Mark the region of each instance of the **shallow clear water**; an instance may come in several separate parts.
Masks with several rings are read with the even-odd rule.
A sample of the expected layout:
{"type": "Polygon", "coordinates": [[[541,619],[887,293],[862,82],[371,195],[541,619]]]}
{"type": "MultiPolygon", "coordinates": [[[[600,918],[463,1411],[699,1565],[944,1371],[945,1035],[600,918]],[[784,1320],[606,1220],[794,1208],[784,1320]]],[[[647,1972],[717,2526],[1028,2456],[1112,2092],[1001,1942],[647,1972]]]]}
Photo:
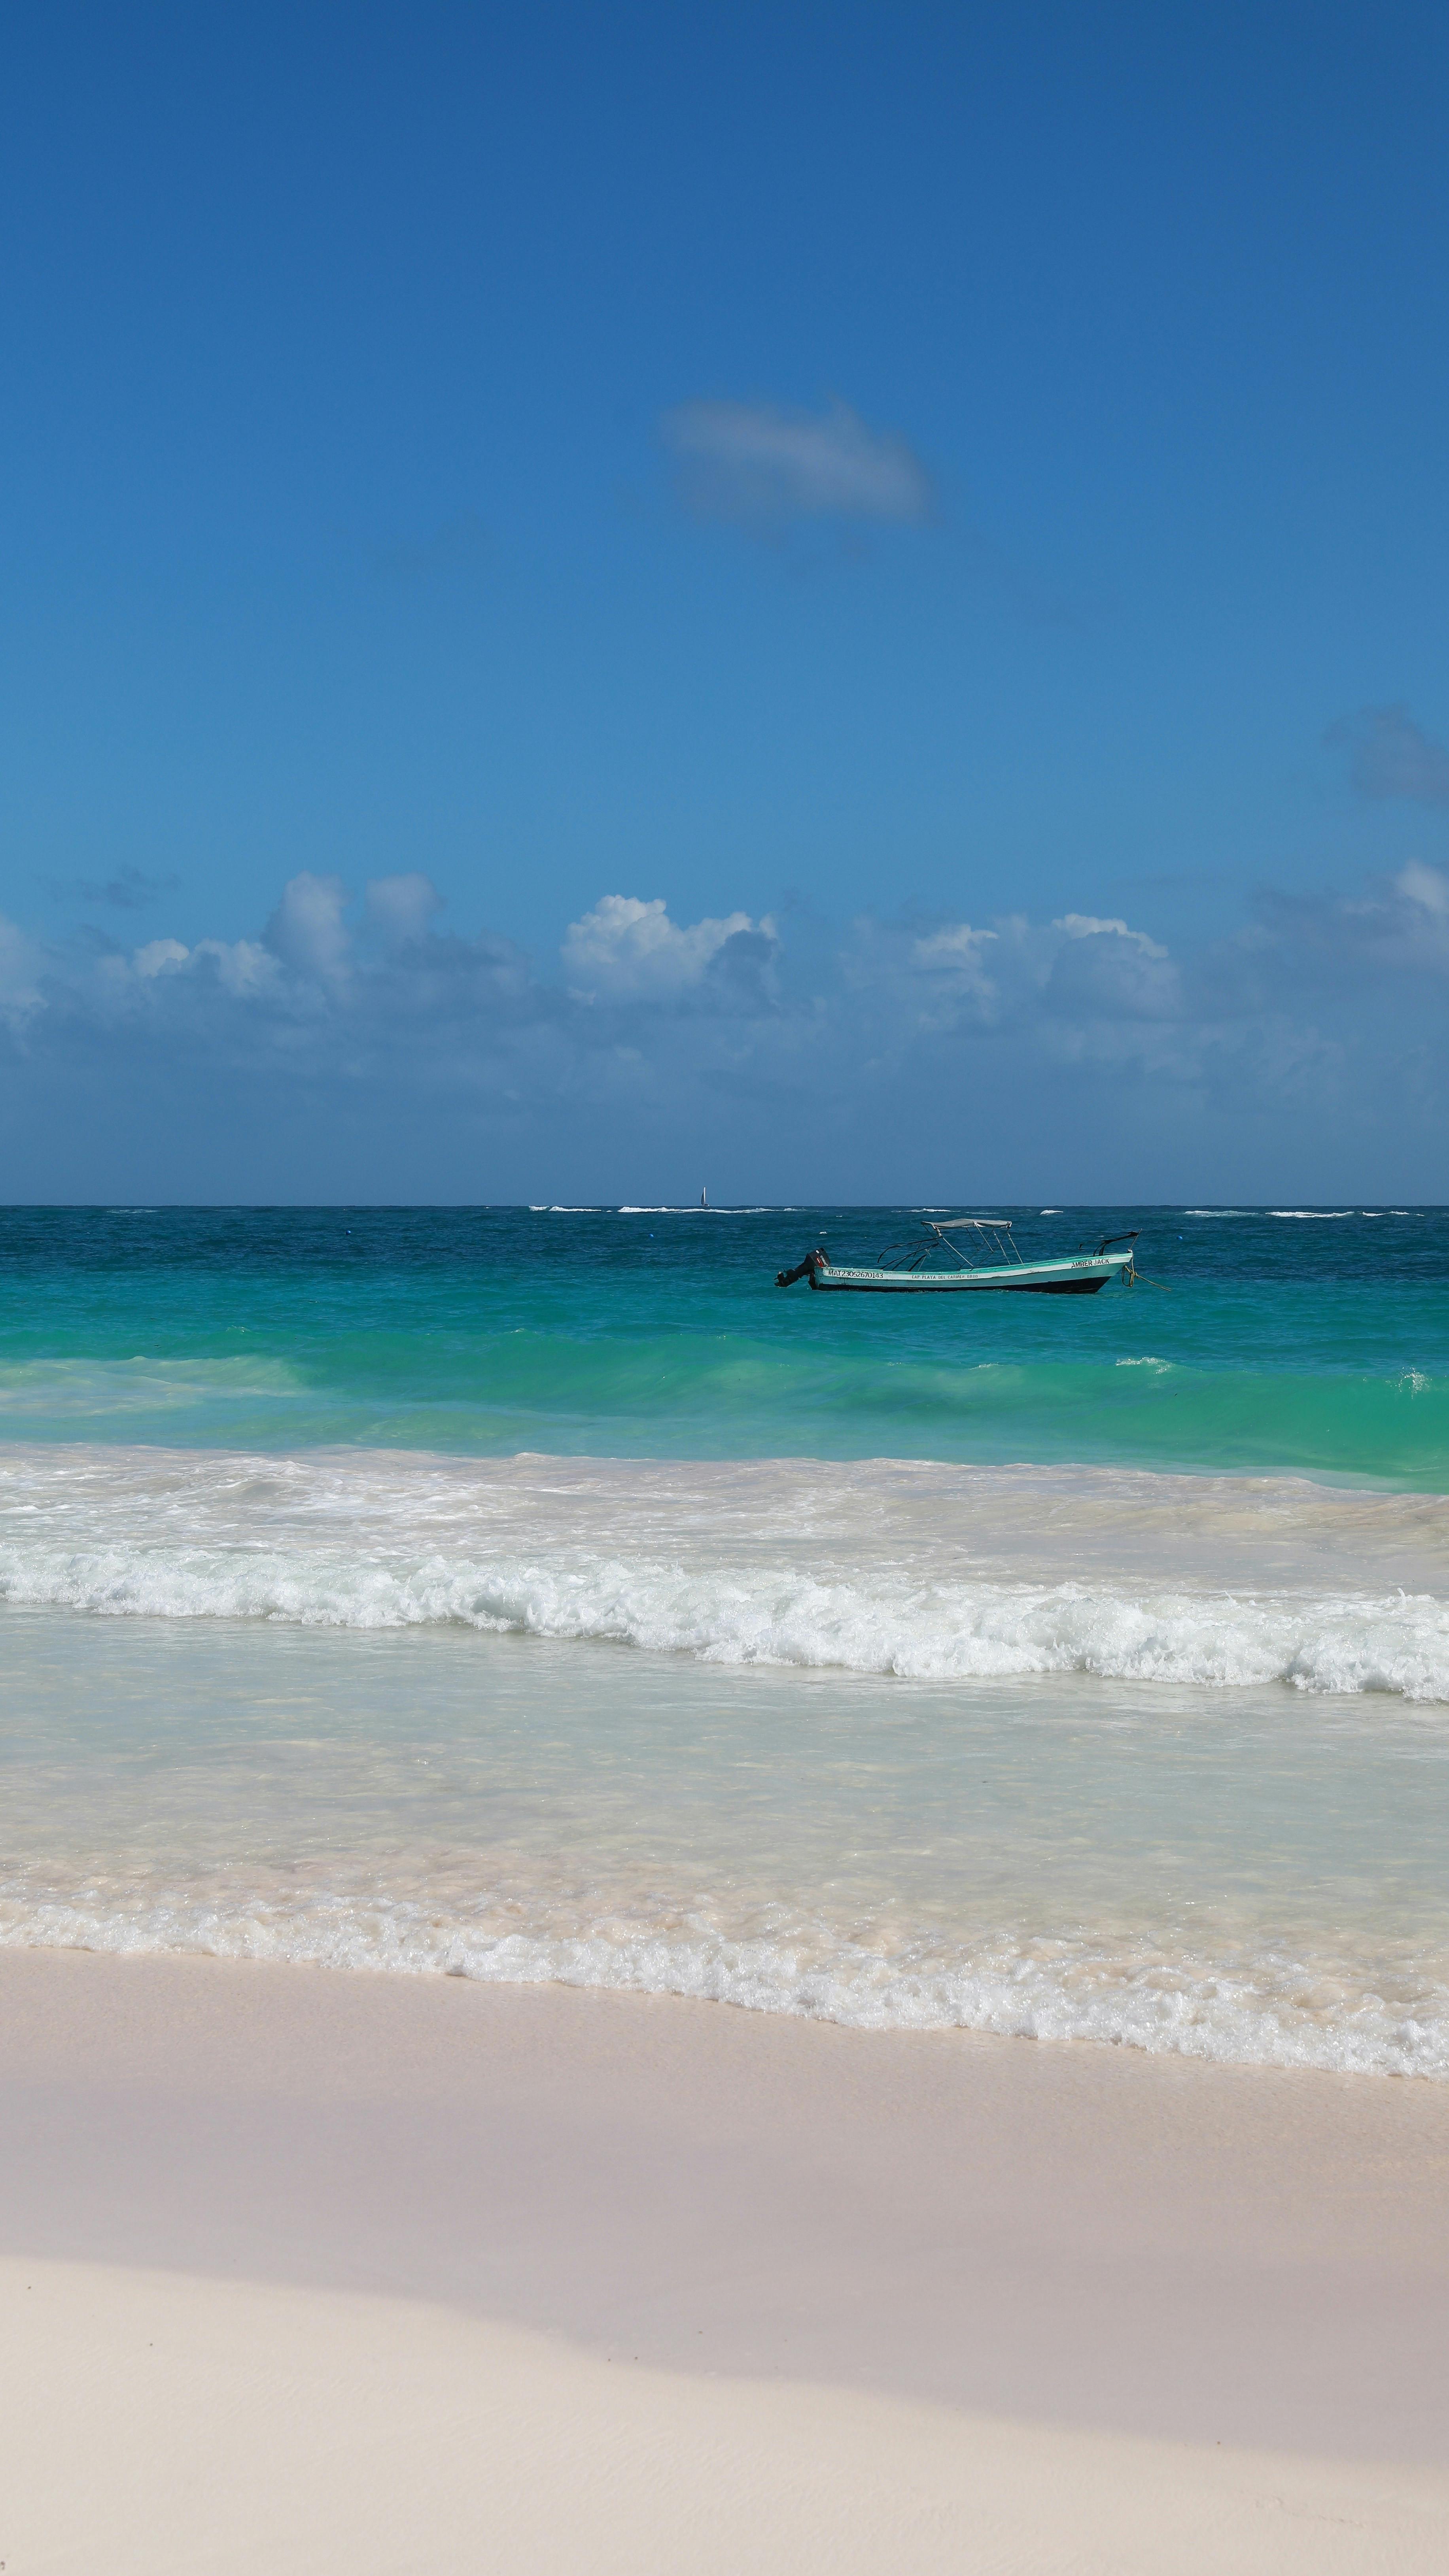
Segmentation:
{"type": "Polygon", "coordinates": [[[1219,1217],[1107,1210],[1023,1221],[1022,1248],[1058,1249],[1138,1222],[1147,1285],[1090,1299],[890,1302],[776,1293],[772,1273],[816,1241],[873,1253],[900,1213],[13,1212],[5,1219],[0,1374],[0,1602],[8,1681],[0,1727],[0,1938],[225,1950],[672,1988],[865,2023],[958,2023],[1292,2063],[1449,2074],[1449,1419],[1449,1216],[1219,1217]]]}

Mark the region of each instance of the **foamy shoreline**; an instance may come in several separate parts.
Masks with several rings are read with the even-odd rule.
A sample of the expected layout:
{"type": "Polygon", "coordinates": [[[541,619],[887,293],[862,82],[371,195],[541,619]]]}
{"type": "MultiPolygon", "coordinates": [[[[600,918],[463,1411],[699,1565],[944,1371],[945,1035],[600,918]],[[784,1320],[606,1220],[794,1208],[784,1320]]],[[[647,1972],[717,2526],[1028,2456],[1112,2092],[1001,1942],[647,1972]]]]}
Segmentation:
{"type": "Polygon", "coordinates": [[[491,1460],[364,1450],[283,1454],[10,1443],[0,1461],[0,1602],[128,1617],[241,1620],[360,1632],[437,1628],[617,1645],[720,1663],[956,1680],[1073,1674],[1214,1689],[1281,1683],[1311,1695],[1384,1695],[1422,1704],[1449,1703],[1449,1509],[1444,1496],[1337,1488],[1294,1477],[1194,1476],[1092,1467],[977,1467],[879,1459],[851,1464],[772,1457],[734,1463],[529,1456],[491,1460]]]}
{"type": "Polygon", "coordinates": [[[990,2543],[992,2565],[1140,2568],[1429,2568],[1449,2542],[1449,2418],[1440,2329],[1449,2277],[1449,2102],[1436,2087],[1157,2061],[1124,2051],[835,2029],[671,2000],[179,1960],[14,1952],[0,1956],[0,2300],[9,2318],[2,2556],[19,2568],[112,2567],[398,2568],[959,2567],[990,2543]]]}

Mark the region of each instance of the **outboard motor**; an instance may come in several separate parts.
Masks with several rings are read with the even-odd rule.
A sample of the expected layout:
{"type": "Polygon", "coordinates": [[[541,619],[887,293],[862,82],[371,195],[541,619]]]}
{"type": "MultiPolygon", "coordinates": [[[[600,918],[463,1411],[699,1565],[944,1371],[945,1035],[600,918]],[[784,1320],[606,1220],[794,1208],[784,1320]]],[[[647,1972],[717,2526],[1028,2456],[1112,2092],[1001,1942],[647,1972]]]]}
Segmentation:
{"type": "Polygon", "coordinates": [[[822,1248],[810,1253],[792,1269],[780,1271],[777,1275],[775,1284],[781,1288],[787,1287],[809,1275],[813,1286],[813,1273],[817,1267],[828,1266],[828,1257],[822,1248]]]}

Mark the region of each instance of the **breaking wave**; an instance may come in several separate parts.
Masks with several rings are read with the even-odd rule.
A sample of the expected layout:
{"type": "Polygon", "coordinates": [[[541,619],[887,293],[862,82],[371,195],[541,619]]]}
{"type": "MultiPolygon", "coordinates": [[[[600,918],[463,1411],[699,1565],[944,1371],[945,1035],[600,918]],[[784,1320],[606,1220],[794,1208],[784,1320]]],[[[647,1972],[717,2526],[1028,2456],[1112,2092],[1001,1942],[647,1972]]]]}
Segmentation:
{"type": "Polygon", "coordinates": [[[1063,1583],[914,1583],[907,1575],[829,1580],[803,1567],[704,1569],[675,1560],[567,1550],[550,1554],[426,1555],[389,1561],[330,1552],[118,1546],[76,1549],[9,1544],[0,1547],[0,1600],[118,1616],[249,1619],[366,1630],[440,1626],[614,1644],[723,1664],[828,1667],[864,1674],[961,1681],[1077,1672],[1107,1679],[1227,1687],[1279,1682],[1308,1692],[1393,1694],[1414,1702],[1449,1701],[1449,1607],[1431,1596],[1247,1597],[1063,1583]]]}
{"type": "Polygon", "coordinates": [[[1386,1693],[1411,1702],[1449,1701],[1449,1504],[1438,1498],[1337,1493],[1293,1480],[1201,1479],[1036,1469],[956,1469],[887,1462],[834,1470],[786,1460],[717,1466],[526,1457],[489,1462],[336,1451],[286,1459],[74,1445],[11,1449],[0,1470],[0,1602],[113,1616],[248,1620],[357,1631],[441,1627],[610,1644],[720,1664],[793,1666],[941,1682],[1077,1673],[1112,1680],[1226,1688],[1277,1683],[1313,1693],[1386,1693]]]}

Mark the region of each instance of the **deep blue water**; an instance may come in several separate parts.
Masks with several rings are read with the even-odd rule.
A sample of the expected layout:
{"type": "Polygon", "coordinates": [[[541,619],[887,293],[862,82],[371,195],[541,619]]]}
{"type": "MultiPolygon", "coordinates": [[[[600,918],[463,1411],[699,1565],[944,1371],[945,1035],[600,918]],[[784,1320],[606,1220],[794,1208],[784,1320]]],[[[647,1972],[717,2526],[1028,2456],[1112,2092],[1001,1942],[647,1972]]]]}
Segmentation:
{"type": "Polygon", "coordinates": [[[918,1220],[910,1209],[590,1212],[516,1209],[13,1209],[0,1213],[0,1419],[8,1436],[284,1449],[338,1443],[497,1454],[524,1450],[628,1456],[885,1455],[1301,1472],[1438,1490],[1449,1484],[1449,1209],[1302,1216],[1114,1207],[1010,1212],[1026,1256],[1054,1254],[1136,1226],[1142,1281],[1092,1297],[885,1301],[776,1291],[774,1273],[822,1239],[840,1256],[867,1257],[918,1220]]]}

